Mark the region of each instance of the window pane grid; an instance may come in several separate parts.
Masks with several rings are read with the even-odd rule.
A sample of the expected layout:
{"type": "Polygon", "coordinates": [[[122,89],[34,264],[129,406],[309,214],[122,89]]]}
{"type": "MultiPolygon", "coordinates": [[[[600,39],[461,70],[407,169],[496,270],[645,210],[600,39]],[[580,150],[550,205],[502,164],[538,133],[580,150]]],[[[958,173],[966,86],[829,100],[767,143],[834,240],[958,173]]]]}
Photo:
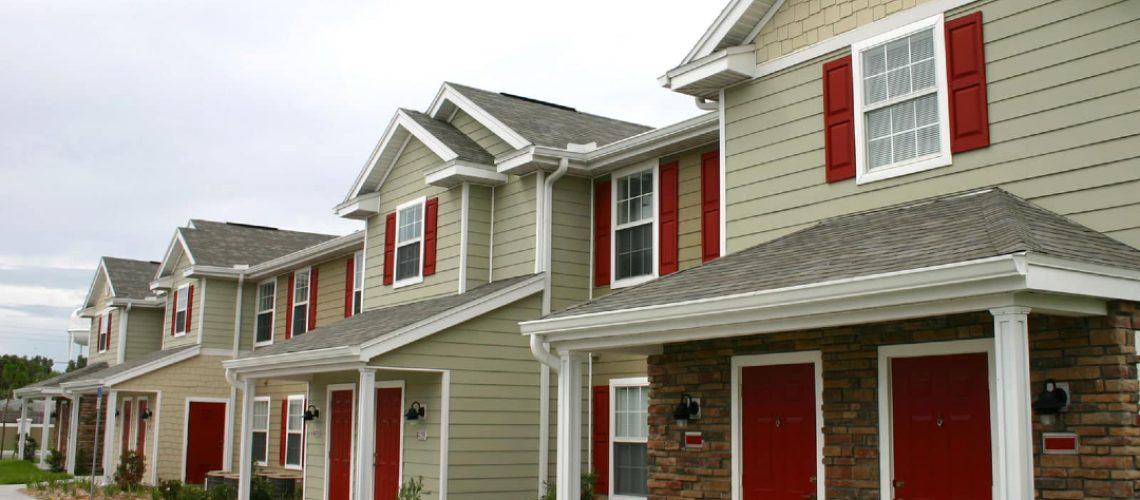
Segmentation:
{"type": "Polygon", "coordinates": [[[933,44],[933,29],[926,29],[915,34],[868,49],[863,52],[864,102],[869,105],[935,87],[935,58],[933,44]]]}
{"type": "Polygon", "coordinates": [[[653,237],[654,203],[654,174],[652,169],[618,178],[616,197],[616,222],[614,240],[614,248],[616,279],[620,279],[653,274],[653,258],[654,246],[653,237]]]}
{"type": "Polygon", "coordinates": [[[309,287],[310,271],[295,273],[294,284],[294,303],[307,303],[309,298],[309,287]]]}
{"type": "Polygon", "coordinates": [[[648,386],[620,386],[614,388],[613,410],[614,414],[613,473],[614,493],[620,495],[647,497],[648,465],[648,386]]]}
{"type": "Polygon", "coordinates": [[[867,171],[941,153],[941,133],[936,76],[936,58],[934,46],[934,28],[927,28],[911,34],[867,49],[861,52],[866,151],[867,171]]]}
{"type": "Polygon", "coordinates": [[[260,312],[270,311],[274,308],[275,294],[275,284],[271,282],[260,285],[259,289],[258,310],[260,312]]]}

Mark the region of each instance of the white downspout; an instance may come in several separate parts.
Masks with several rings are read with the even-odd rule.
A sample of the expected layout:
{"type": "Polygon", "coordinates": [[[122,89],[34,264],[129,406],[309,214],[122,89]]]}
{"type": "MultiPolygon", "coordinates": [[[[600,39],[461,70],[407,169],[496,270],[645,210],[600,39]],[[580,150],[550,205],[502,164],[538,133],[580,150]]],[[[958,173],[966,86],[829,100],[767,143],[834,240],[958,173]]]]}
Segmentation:
{"type": "MultiPolygon", "coordinates": [[[[233,349],[232,350],[232,359],[237,359],[240,352],[240,337],[243,314],[244,281],[245,273],[243,272],[238,274],[238,282],[236,290],[233,349]]],[[[229,373],[227,369],[227,379],[230,383],[229,403],[227,406],[228,422],[233,423],[237,412],[237,395],[239,386],[235,384],[236,380],[229,380],[229,373]]],[[[223,444],[224,454],[223,470],[231,472],[233,468],[232,460],[233,456],[233,441],[232,436],[223,444]]],[[[248,394],[242,396],[248,399],[248,394]]]]}
{"type": "Polygon", "coordinates": [[[699,96],[695,96],[694,98],[696,106],[700,109],[704,111],[715,111],[719,110],[719,102],[711,101],[699,96]]]}

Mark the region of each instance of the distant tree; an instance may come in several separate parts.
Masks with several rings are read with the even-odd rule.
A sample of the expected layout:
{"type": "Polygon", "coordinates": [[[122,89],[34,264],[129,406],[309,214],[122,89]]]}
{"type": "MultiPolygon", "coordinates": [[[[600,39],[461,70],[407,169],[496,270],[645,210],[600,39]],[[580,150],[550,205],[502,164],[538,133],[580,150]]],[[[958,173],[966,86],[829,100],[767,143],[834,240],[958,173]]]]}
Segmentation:
{"type": "MultiPolygon", "coordinates": [[[[49,378],[54,375],[52,368],[54,363],[51,359],[41,356],[32,357],[9,355],[0,355],[0,394],[4,399],[4,406],[3,411],[0,415],[0,422],[6,422],[8,417],[8,410],[15,390],[30,384],[49,378]]],[[[0,427],[0,442],[4,441],[7,427],[0,427]]]]}
{"type": "Polygon", "coordinates": [[[65,372],[71,372],[83,368],[87,366],[88,359],[81,355],[75,360],[69,361],[65,372]]]}

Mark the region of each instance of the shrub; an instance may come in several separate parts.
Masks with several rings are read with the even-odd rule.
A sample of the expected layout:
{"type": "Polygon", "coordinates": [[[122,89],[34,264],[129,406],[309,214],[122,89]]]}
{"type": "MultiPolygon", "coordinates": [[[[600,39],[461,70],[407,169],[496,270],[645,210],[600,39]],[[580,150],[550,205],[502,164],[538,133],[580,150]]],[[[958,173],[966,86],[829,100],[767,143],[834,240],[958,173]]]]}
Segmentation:
{"type": "Polygon", "coordinates": [[[66,465],[65,461],[66,459],[65,455],[56,449],[50,449],[46,461],[52,472],[64,472],[66,465]]]}
{"type": "Polygon", "coordinates": [[[133,451],[128,450],[121,455],[119,463],[113,476],[116,485],[123,491],[135,491],[139,486],[143,479],[145,471],[145,459],[139,454],[133,451]]]}
{"type": "Polygon", "coordinates": [[[250,500],[273,500],[273,488],[268,478],[260,476],[252,478],[250,486],[251,490],[250,495],[250,500]]]}
{"type": "Polygon", "coordinates": [[[398,494],[397,500],[421,500],[424,493],[428,493],[424,490],[422,477],[417,478],[412,478],[401,484],[398,494]]]}
{"type": "Polygon", "coordinates": [[[156,490],[162,500],[180,500],[183,486],[180,480],[162,480],[159,484],[156,490]]]}
{"type": "MultiPolygon", "coordinates": [[[[597,478],[596,472],[583,473],[581,477],[580,490],[580,500],[593,500],[594,496],[594,489],[597,478]]],[[[543,483],[545,491],[539,500],[557,500],[556,482],[547,481],[543,483]]]]}
{"type": "Polygon", "coordinates": [[[223,483],[210,487],[206,492],[209,500],[232,500],[236,499],[237,495],[236,491],[229,485],[223,483]]]}
{"type": "Polygon", "coordinates": [[[186,485],[181,489],[180,500],[213,500],[208,492],[204,488],[193,485],[186,485]]]}
{"type": "MultiPolygon", "coordinates": [[[[24,434],[25,444],[23,456],[21,458],[26,461],[34,461],[34,453],[39,448],[38,443],[30,434],[24,434]]],[[[13,456],[19,453],[19,441],[17,437],[16,443],[13,456]]]]}

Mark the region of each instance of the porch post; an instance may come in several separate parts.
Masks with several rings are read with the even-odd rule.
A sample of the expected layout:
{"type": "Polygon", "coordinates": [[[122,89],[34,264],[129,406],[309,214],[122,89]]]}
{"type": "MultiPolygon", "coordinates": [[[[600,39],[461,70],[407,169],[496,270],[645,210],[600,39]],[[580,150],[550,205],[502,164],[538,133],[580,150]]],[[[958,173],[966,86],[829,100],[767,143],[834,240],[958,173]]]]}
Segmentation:
{"type": "Polygon", "coordinates": [[[1034,488],[1031,421],[1028,321],[1029,308],[1015,306],[991,309],[994,321],[996,377],[998,476],[994,478],[998,498],[1034,498],[1034,488]]]}
{"type": "Polygon", "coordinates": [[[71,398],[68,435],[68,441],[66,459],[68,473],[74,475],[76,470],[76,464],[78,437],[78,429],[81,401],[81,394],[71,394],[71,398]]]}
{"type": "Polygon", "coordinates": [[[358,394],[357,439],[356,451],[357,455],[355,462],[356,468],[355,475],[356,481],[354,498],[358,500],[371,499],[373,495],[374,463],[375,459],[374,454],[375,439],[374,435],[376,383],[376,368],[368,367],[359,368],[360,377],[358,394]]]}
{"type": "Polygon", "coordinates": [[[118,404],[117,400],[118,390],[109,390],[107,393],[107,404],[105,408],[106,416],[103,423],[104,428],[103,433],[103,459],[102,463],[104,484],[108,484],[113,477],[115,462],[114,449],[116,424],[120,418],[116,414],[118,410],[118,404]]]}
{"type": "Polygon", "coordinates": [[[17,400],[21,407],[19,421],[18,419],[16,428],[18,443],[16,460],[22,460],[25,450],[26,442],[25,433],[26,435],[25,429],[27,426],[27,418],[28,413],[27,408],[29,400],[19,397],[17,400]]]}
{"type": "Polygon", "coordinates": [[[239,461],[238,468],[239,472],[238,495],[238,500],[249,500],[252,470],[252,439],[255,387],[255,380],[248,378],[243,381],[242,393],[241,418],[239,449],[239,461]]]}
{"type": "Polygon", "coordinates": [[[47,465],[46,461],[48,452],[49,430],[49,425],[51,422],[51,414],[54,409],[54,399],[48,396],[44,401],[43,411],[42,416],[40,450],[40,456],[39,463],[42,467],[47,465]]]}
{"type": "Polygon", "coordinates": [[[564,499],[575,499],[580,497],[580,489],[582,436],[581,421],[582,407],[582,376],[583,354],[574,352],[561,352],[558,386],[558,403],[556,472],[557,498],[564,499]]]}

